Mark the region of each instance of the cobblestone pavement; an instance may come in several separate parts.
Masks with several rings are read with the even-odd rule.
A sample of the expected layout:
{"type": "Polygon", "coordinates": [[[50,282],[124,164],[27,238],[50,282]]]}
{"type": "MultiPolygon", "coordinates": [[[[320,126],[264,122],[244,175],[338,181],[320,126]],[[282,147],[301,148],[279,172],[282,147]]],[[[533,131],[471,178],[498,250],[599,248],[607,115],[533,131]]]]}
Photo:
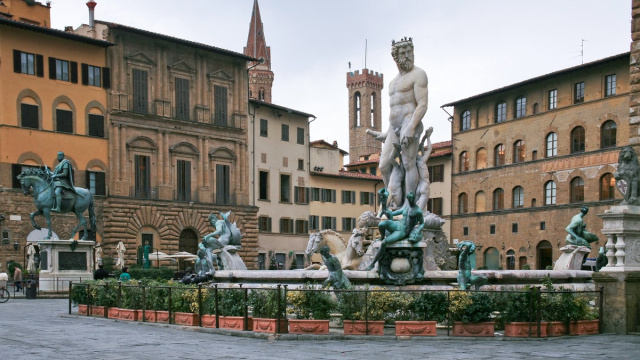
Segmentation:
{"type": "Polygon", "coordinates": [[[540,339],[506,339],[499,337],[487,339],[438,337],[407,340],[397,340],[392,336],[359,338],[343,340],[325,339],[296,340],[256,338],[252,332],[240,332],[234,336],[200,328],[118,321],[73,315],[68,315],[68,301],[63,299],[42,299],[30,300],[13,298],[6,303],[0,304],[0,359],[167,359],[171,358],[190,359],[410,359],[545,359],[553,358],[576,359],[637,359],[640,348],[640,336],[611,334],[540,339]]]}

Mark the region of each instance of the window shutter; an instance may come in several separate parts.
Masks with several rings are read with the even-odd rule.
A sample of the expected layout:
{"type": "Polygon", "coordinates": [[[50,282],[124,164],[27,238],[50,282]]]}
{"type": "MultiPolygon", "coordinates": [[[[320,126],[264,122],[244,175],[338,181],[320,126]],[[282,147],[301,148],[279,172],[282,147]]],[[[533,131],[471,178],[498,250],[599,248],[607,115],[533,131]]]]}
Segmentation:
{"type": "Polygon", "coordinates": [[[82,85],[88,85],[88,64],[82,63],[81,66],[82,85]]]}
{"type": "Polygon", "coordinates": [[[341,192],[342,203],[344,204],[346,199],[345,192],[343,189],[341,192]]]}
{"type": "Polygon", "coordinates": [[[346,218],[342,218],[342,229],[343,231],[346,230],[346,218]]]}
{"type": "Polygon", "coordinates": [[[78,63],[73,61],[71,61],[70,64],[70,81],[77,84],[78,82],[78,68],[77,70],[78,63]]]}
{"type": "Polygon", "coordinates": [[[36,54],[36,75],[39,77],[44,77],[44,60],[43,55],[36,54]]]}
{"type": "Polygon", "coordinates": [[[332,230],[336,230],[336,217],[331,217],[331,226],[332,224],[331,228],[332,230]]]}
{"type": "Polygon", "coordinates": [[[299,187],[295,186],[294,187],[294,201],[295,203],[299,203],[299,198],[298,191],[299,187]]]}
{"type": "Polygon", "coordinates": [[[308,187],[306,187],[304,191],[305,193],[305,203],[307,204],[309,203],[310,191],[308,187]]]}
{"type": "Polygon", "coordinates": [[[108,89],[111,87],[110,76],[110,69],[109,67],[105,67],[103,68],[102,69],[102,80],[103,88],[108,89]]]}
{"type": "Polygon", "coordinates": [[[280,225],[279,224],[280,228],[280,233],[283,233],[284,225],[283,227],[284,221],[284,219],[282,218],[280,218],[280,223],[279,221],[280,225]]]}
{"type": "Polygon", "coordinates": [[[309,222],[305,220],[304,223],[304,233],[308,233],[309,229],[308,231],[309,227],[309,222]]]}
{"type": "Polygon", "coordinates": [[[49,57],[49,78],[52,79],[56,79],[56,59],[51,57],[49,57]]]}
{"type": "Polygon", "coordinates": [[[375,200],[374,197],[374,193],[369,193],[369,205],[373,205],[375,200]]]}
{"type": "Polygon", "coordinates": [[[14,72],[19,73],[23,72],[22,71],[21,64],[21,52],[17,50],[13,50],[14,64],[14,72]]]}
{"type": "Polygon", "coordinates": [[[366,193],[361,191],[360,194],[360,205],[363,205],[364,203],[364,197],[366,193]]]}
{"type": "Polygon", "coordinates": [[[356,204],[356,193],[355,191],[351,191],[351,202],[352,204],[356,204]]]}
{"type": "Polygon", "coordinates": [[[336,203],[336,190],[331,190],[332,202],[335,203],[336,203]]]}

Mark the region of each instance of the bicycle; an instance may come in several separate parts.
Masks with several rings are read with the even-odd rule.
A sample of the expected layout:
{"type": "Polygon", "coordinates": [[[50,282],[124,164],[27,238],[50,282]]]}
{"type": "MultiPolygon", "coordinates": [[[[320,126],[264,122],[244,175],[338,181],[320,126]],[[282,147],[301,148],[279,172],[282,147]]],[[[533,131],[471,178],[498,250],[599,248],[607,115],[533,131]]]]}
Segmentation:
{"type": "Polygon", "coordinates": [[[0,303],[3,303],[8,301],[10,297],[10,293],[6,288],[7,281],[5,280],[0,280],[0,303]]]}

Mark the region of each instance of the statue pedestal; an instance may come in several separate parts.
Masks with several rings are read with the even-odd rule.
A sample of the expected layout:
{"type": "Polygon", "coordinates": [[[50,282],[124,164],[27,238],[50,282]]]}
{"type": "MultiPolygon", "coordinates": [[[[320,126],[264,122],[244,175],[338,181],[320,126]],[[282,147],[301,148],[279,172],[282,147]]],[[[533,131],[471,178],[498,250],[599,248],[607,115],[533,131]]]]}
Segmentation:
{"type": "Polygon", "coordinates": [[[72,247],[73,240],[32,240],[28,242],[39,245],[40,250],[40,256],[39,289],[45,292],[68,291],[69,281],[77,282],[83,280],[88,280],[93,279],[93,252],[95,241],[90,241],[78,240],[74,250],[72,247]]]}
{"type": "Polygon", "coordinates": [[[587,247],[583,246],[570,245],[566,245],[559,250],[563,252],[562,254],[555,264],[553,270],[580,270],[582,266],[583,260],[585,256],[590,253],[591,250],[587,247]]]}
{"type": "Polygon", "coordinates": [[[612,272],[640,271],[640,206],[622,205],[612,207],[603,214],[598,214],[604,221],[602,232],[607,238],[605,247],[608,264],[599,271],[612,272]]]}
{"type": "Polygon", "coordinates": [[[388,284],[400,285],[411,284],[424,278],[423,256],[424,251],[427,245],[424,240],[417,243],[412,243],[408,240],[403,240],[388,245],[382,257],[380,258],[378,266],[378,275],[388,284]]]}

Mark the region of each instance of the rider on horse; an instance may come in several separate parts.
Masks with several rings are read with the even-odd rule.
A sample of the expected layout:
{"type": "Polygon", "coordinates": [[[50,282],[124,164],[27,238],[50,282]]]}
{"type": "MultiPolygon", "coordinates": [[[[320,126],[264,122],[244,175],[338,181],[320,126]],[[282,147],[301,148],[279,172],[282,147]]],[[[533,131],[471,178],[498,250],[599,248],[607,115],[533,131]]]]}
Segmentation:
{"type": "Polygon", "coordinates": [[[52,174],[47,167],[47,172],[52,175],[53,184],[55,189],[55,200],[54,207],[50,210],[56,212],[61,212],[62,196],[63,189],[67,189],[75,193],[77,193],[74,187],[73,180],[73,169],[71,164],[62,151],[58,151],[57,158],[59,162],[52,174]]]}

